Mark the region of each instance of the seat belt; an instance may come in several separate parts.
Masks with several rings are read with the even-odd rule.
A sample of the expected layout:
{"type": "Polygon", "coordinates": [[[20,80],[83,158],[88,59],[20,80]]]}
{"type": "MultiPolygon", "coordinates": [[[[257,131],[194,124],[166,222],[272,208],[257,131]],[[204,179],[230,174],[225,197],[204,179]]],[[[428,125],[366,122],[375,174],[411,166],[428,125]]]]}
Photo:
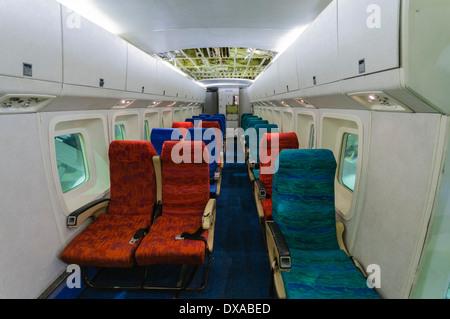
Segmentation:
{"type": "Polygon", "coordinates": [[[186,239],[202,241],[207,245],[207,239],[201,235],[204,233],[205,229],[203,229],[203,226],[200,226],[200,227],[196,232],[192,233],[185,232],[180,235],[178,235],[174,238],[177,240],[182,240],[186,239]]]}

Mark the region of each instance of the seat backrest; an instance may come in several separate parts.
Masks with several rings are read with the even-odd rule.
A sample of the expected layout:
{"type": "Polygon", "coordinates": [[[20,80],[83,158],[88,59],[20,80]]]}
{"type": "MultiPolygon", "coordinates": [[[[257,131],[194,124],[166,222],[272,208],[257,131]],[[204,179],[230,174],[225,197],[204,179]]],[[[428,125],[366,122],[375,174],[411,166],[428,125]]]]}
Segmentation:
{"type": "Polygon", "coordinates": [[[110,178],[110,200],[108,213],[122,215],[131,214],[136,215],[148,215],[151,221],[153,213],[153,207],[156,201],[156,177],[153,162],[153,157],[157,155],[156,151],[149,141],[114,141],[110,143],[109,152],[110,178]]]}
{"type": "Polygon", "coordinates": [[[201,127],[202,120],[198,118],[188,118],[184,121],[187,122],[188,122],[192,123],[194,128],[201,127]]]}
{"type": "Polygon", "coordinates": [[[162,148],[165,141],[175,140],[179,141],[182,137],[182,136],[181,132],[177,129],[171,128],[153,128],[151,134],[151,142],[156,151],[158,155],[161,155],[162,148]]]}
{"type": "Polygon", "coordinates": [[[279,133],[278,126],[279,125],[273,124],[257,124],[254,126],[256,137],[255,135],[256,141],[251,141],[251,143],[249,138],[249,159],[253,160],[256,164],[259,164],[259,149],[261,141],[262,138],[265,133],[279,133]]]}
{"type": "Polygon", "coordinates": [[[218,122],[220,128],[222,132],[222,134],[224,134],[226,130],[225,121],[223,118],[219,117],[212,116],[207,118],[206,118],[202,121],[213,122],[218,122]]]}
{"type": "Polygon", "coordinates": [[[243,124],[244,119],[249,116],[253,116],[253,114],[251,113],[244,113],[242,114],[241,115],[241,123],[243,124]]]}
{"type": "Polygon", "coordinates": [[[162,199],[163,215],[179,215],[201,216],[208,201],[210,196],[210,186],[208,156],[204,151],[206,147],[204,142],[196,141],[168,141],[164,143],[161,158],[162,184],[162,199]]]}
{"type": "Polygon", "coordinates": [[[272,214],[274,220],[279,226],[290,248],[304,250],[339,250],[336,233],[335,200],[334,182],[337,164],[332,151],[320,149],[312,150],[284,150],[279,154],[278,163],[278,170],[273,179],[272,214]]]}
{"type": "Polygon", "coordinates": [[[173,122],[172,127],[178,129],[183,137],[184,138],[188,129],[194,127],[194,124],[191,122],[173,122]]]}
{"type": "Polygon", "coordinates": [[[220,150],[220,143],[218,143],[220,136],[217,136],[217,132],[216,129],[196,128],[189,128],[185,138],[186,141],[200,141],[204,142],[207,149],[208,149],[209,161],[209,165],[210,179],[214,179],[214,174],[219,162],[220,150]]]}
{"type": "Polygon", "coordinates": [[[260,117],[256,116],[249,116],[251,117],[247,117],[244,122],[244,126],[242,127],[245,131],[248,127],[248,125],[249,121],[254,120],[264,120],[260,117]]]}
{"type": "Polygon", "coordinates": [[[296,133],[267,133],[263,135],[260,144],[260,149],[259,153],[260,163],[260,173],[259,177],[261,181],[264,185],[266,189],[267,194],[271,195],[272,191],[272,183],[273,175],[276,171],[276,167],[275,164],[279,154],[282,150],[289,149],[298,149],[299,145],[298,138],[296,133]]]}

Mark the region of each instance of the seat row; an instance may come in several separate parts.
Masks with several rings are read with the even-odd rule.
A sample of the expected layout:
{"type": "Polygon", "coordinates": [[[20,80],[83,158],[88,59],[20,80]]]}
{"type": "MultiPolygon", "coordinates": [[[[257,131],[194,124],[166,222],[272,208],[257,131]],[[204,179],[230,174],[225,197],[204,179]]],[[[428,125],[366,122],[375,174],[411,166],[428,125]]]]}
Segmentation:
{"type": "Polygon", "coordinates": [[[192,123],[188,122],[174,122],[172,128],[155,128],[151,130],[150,140],[159,156],[161,153],[163,144],[167,141],[178,141],[182,140],[189,141],[200,141],[204,142],[209,153],[210,190],[210,194],[211,198],[217,198],[220,194],[222,171],[224,165],[223,152],[223,138],[218,126],[217,122],[211,122],[211,127],[193,127],[192,123]]]}
{"type": "MultiPolygon", "coordinates": [[[[166,141],[163,145],[161,155],[158,155],[150,141],[113,141],[109,148],[110,174],[110,198],[97,201],[82,208],[68,216],[67,223],[68,228],[78,228],[87,218],[94,218],[91,223],[67,245],[59,256],[64,262],[81,266],[85,274],[84,279],[89,286],[100,288],[179,290],[187,289],[198,267],[205,264],[206,257],[208,270],[213,246],[216,199],[210,197],[210,178],[208,158],[205,154],[205,143],[197,141],[166,141]],[[165,287],[145,286],[145,277],[139,285],[123,287],[119,285],[105,286],[95,284],[86,277],[86,267],[130,268],[136,266],[147,266],[163,264],[183,265],[184,270],[190,265],[194,267],[189,278],[171,286],[165,287]],[[178,161],[178,155],[184,158],[188,157],[190,161],[178,161]]],[[[203,286],[195,289],[204,289],[208,274],[206,270],[203,286]]]]}
{"type": "MultiPolygon", "coordinates": [[[[367,299],[378,298],[376,292],[367,285],[364,271],[356,259],[348,253],[343,240],[344,226],[342,222],[336,222],[334,194],[334,183],[337,163],[331,150],[300,150],[296,133],[267,132],[267,128],[256,129],[259,148],[256,160],[252,157],[254,152],[250,145],[246,144],[248,155],[247,162],[250,178],[254,186],[254,195],[267,247],[272,272],[273,294],[279,298],[298,299],[351,299],[358,298],[367,299]]],[[[248,114],[240,118],[246,129],[254,121],[259,121],[248,114]]]]}

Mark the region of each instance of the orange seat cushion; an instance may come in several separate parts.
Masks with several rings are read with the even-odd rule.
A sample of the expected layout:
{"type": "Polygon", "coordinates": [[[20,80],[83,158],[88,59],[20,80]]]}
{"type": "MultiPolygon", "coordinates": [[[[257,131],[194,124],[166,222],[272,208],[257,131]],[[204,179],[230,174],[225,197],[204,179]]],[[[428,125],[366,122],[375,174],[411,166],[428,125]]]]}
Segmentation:
{"type": "Polygon", "coordinates": [[[76,237],[71,242],[61,254],[61,259],[68,264],[76,264],[80,266],[111,267],[126,268],[135,265],[134,253],[139,244],[142,239],[131,245],[129,242],[135,234],[140,228],[147,228],[150,224],[150,214],[134,216],[130,215],[102,214],[76,237]]]}

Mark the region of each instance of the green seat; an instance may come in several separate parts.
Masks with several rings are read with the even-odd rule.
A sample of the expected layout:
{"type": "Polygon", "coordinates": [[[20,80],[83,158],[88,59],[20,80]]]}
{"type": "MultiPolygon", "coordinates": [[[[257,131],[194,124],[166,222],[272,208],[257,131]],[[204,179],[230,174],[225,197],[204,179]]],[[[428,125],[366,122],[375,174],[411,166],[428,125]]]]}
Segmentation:
{"type": "Polygon", "coordinates": [[[291,263],[290,272],[282,271],[281,274],[287,298],[300,299],[367,299],[378,298],[376,292],[367,286],[365,278],[346,253],[339,245],[336,233],[335,200],[334,183],[336,171],[336,161],[333,154],[330,150],[293,150],[289,149],[280,152],[277,163],[279,171],[273,176],[272,197],[272,214],[274,222],[278,225],[290,253],[291,263]]]}

